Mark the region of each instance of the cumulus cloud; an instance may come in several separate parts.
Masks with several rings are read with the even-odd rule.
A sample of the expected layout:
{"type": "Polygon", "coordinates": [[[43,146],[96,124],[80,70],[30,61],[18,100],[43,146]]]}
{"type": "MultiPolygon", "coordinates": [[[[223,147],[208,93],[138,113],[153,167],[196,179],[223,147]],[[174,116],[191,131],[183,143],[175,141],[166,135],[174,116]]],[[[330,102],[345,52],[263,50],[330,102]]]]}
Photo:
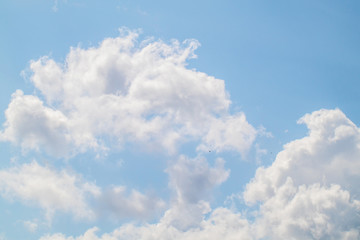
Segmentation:
{"type": "Polygon", "coordinates": [[[61,156],[70,154],[74,146],[77,147],[78,151],[83,151],[85,150],[80,148],[85,144],[91,146],[95,149],[100,149],[93,137],[82,134],[76,134],[69,118],[62,113],[61,111],[44,106],[43,102],[38,97],[31,95],[25,95],[21,90],[17,90],[12,96],[12,99],[5,113],[6,121],[4,125],[6,130],[0,134],[0,139],[10,141],[16,144],[20,144],[24,151],[31,150],[41,151],[39,150],[44,147],[45,151],[55,156],[61,156]]]}
{"type": "MultiPolygon", "coordinates": [[[[187,68],[187,61],[195,56],[194,51],[200,44],[194,40],[188,40],[182,43],[175,41],[169,44],[153,40],[138,41],[138,32],[123,30],[119,37],[105,39],[97,46],[84,49],[80,47],[71,48],[64,62],[60,63],[46,56],[30,63],[31,80],[40,95],[25,95],[20,89],[15,92],[5,113],[6,121],[0,135],[0,140],[20,145],[23,150],[44,151],[56,157],[69,157],[92,149],[97,152],[128,143],[164,150],[170,153],[176,153],[178,145],[187,141],[197,142],[197,151],[237,151],[244,156],[260,132],[248,123],[243,112],[230,114],[229,107],[231,103],[223,81],[198,71],[187,68]]],[[[211,209],[209,201],[213,189],[228,179],[230,171],[224,168],[224,160],[217,159],[214,166],[210,166],[204,157],[191,158],[181,156],[166,169],[169,176],[169,186],[173,191],[173,198],[157,223],[140,225],[126,224],[109,233],[98,236],[96,226],[77,237],[67,237],[60,233],[44,236],[41,240],[82,239],[264,239],[360,239],[360,193],[357,184],[360,180],[360,129],[338,109],[330,110],[323,109],[304,116],[298,121],[309,128],[309,135],[286,144],[270,166],[258,168],[253,179],[247,184],[242,196],[246,204],[253,207],[247,216],[222,207],[211,209]]],[[[94,209],[88,206],[87,196],[95,196],[100,205],[100,210],[120,218],[145,218],[166,206],[161,199],[119,186],[114,186],[104,190],[66,171],[56,171],[34,162],[0,171],[0,194],[7,198],[14,199],[43,208],[48,219],[57,211],[69,212],[80,218],[94,219],[94,209]]],[[[31,222],[27,222],[29,229],[37,229],[31,222]]]]}
{"type": "Polygon", "coordinates": [[[189,229],[188,231],[182,231],[176,228],[162,223],[137,227],[132,224],[127,224],[117,229],[110,233],[106,233],[99,237],[95,232],[99,230],[95,227],[90,229],[84,233],[84,235],[76,237],[67,237],[62,234],[57,234],[44,236],[39,240],[81,240],[85,239],[98,240],[122,239],[123,240],[148,239],[171,240],[169,239],[190,240],[194,239],[205,240],[212,240],[225,239],[229,240],[242,239],[247,240],[253,239],[250,232],[251,232],[249,224],[246,220],[242,218],[240,214],[236,214],[224,208],[217,208],[210,216],[208,220],[203,220],[198,227],[189,229]]]}
{"type": "Polygon", "coordinates": [[[199,151],[212,147],[217,151],[234,150],[244,154],[251,146],[257,132],[247,121],[243,113],[230,114],[228,110],[231,102],[225,88],[224,81],[186,67],[188,60],[195,57],[194,51],[200,44],[195,40],[188,40],[182,43],[174,40],[170,45],[160,41],[148,41],[138,42],[138,32],[122,30],[120,37],[104,39],[99,46],[84,49],[80,47],[71,48],[64,63],[60,63],[48,57],[43,57],[30,63],[31,81],[44,98],[46,103],[36,96],[24,95],[19,91],[14,94],[6,115],[5,129],[1,134],[2,139],[16,143],[25,148],[35,149],[44,148],[48,153],[58,156],[68,156],[88,149],[105,150],[101,137],[106,136],[121,147],[124,142],[139,143],[164,150],[170,153],[175,153],[179,143],[195,140],[199,142],[199,151]],[[27,128],[28,121],[32,124],[27,128]]]}
{"type": "Polygon", "coordinates": [[[113,186],[103,192],[102,196],[98,199],[98,203],[100,206],[101,215],[109,215],[116,219],[146,219],[151,217],[161,210],[165,207],[165,202],[152,194],[146,195],[134,189],[132,189],[129,194],[126,186],[113,186]]]}
{"type": "Polygon", "coordinates": [[[214,167],[210,167],[206,159],[202,157],[198,157],[193,159],[182,156],[171,166],[167,170],[170,179],[169,186],[174,192],[174,199],[169,210],[166,211],[161,221],[165,224],[181,229],[187,229],[191,227],[196,226],[203,220],[205,214],[211,211],[210,205],[207,201],[212,190],[223,182],[228,178],[230,171],[224,169],[224,160],[220,159],[217,159],[214,167]]]}
{"type": "Polygon", "coordinates": [[[203,138],[203,143],[197,148],[204,151],[213,150],[219,152],[225,150],[233,150],[238,151],[244,155],[250,148],[257,134],[257,130],[248,123],[244,114],[240,112],[239,114],[216,119],[212,121],[208,132],[203,138]]]}
{"type": "Polygon", "coordinates": [[[270,237],[274,239],[280,237],[300,239],[359,239],[360,213],[359,191],[357,185],[360,179],[360,133],[359,128],[346,117],[339,109],[331,110],[323,109],[304,116],[298,122],[306,124],[309,130],[308,136],[291,142],[284,146],[284,150],[279,153],[272,165],[266,168],[260,167],[256,172],[255,177],[247,184],[243,199],[249,204],[260,203],[259,215],[255,223],[258,227],[258,237],[270,237]]]}
{"type": "Polygon", "coordinates": [[[249,203],[254,203],[257,201],[263,201],[273,196],[277,191],[286,181],[290,176],[294,185],[299,186],[304,184],[321,183],[326,185],[335,184],[340,184],[344,189],[349,191],[359,197],[359,190],[356,186],[360,179],[360,133],[359,128],[346,117],[338,108],[334,110],[320,110],[304,116],[298,122],[306,124],[309,129],[309,133],[307,137],[290,142],[284,146],[284,150],[279,153],[271,166],[266,168],[261,167],[257,170],[254,179],[247,186],[244,195],[244,199],[249,203]]]}
{"type": "Polygon", "coordinates": [[[360,219],[359,215],[360,209],[360,201],[351,199],[349,192],[341,189],[340,185],[332,185],[327,187],[317,183],[295,187],[290,176],[285,183],[279,188],[274,196],[268,199],[261,205],[260,212],[260,216],[255,223],[257,230],[257,237],[260,239],[267,237],[271,239],[278,239],[279,237],[289,239],[358,239],[360,236],[359,228],[360,224],[360,219]]]}
{"type": "MultiPolygon", "coordinates": [[[[0,195],[5,198],[11,200],[19,200],[25,204],[39,207],[45,210],[45,215],[47,220],[51,220],[56,211],[60,211],[70,213],[79,219],[95,220],[100,217],[106,216],[110,216],[116,219],[146,219],[152,217],[165,207],[165,202],[152,194],[146,195],[134,189],[127,190],[126,186],[115,186],[103,189],[92,183],[84,181],[80,176],[65,170],[59,171],[40,165],[35,161],[31,163],[22,165],[8,169],[4,169],[0,171],[0,195]],[[93,204],[90,204],[90,199],[93,204]]],[[[23,223],[31,231],[36,230],[37,226],[36,222],[27,221],[23,223]]]]}
{"type": "Polygon", "coordinates": [[[242,214],[221,207],[211,210],[209,204],[203,200],[208,190],[226,180],[228,173],[221,164],[210,169],[205,160],[181,158],[168,170],[170,177],[170,183],[180,200],[184,201],[187,208],[182,208],[177,200],[157,223],[138,226],[131,224],[126,224],[109,233],[100,236],[96,235],[97,228],[90,229],[83,235],[76,238],[69,237],[59,234],[44,236],[41,240],[66,239],[83,239],[86,234],[95,240],[116,239],[284,239],[360,239],[360,204],[357,185],[359,178],[359,155],[360,151],[359,136],[359,128],[354,124],[339,110],[321,110],[305,115],[298,123],[305,123],[309,129],[308,136],[293,141],[285,145],[283,150],[277,156],[273,164],[268,167],[259,167],[254,177],[247,185],[243,197],[247,204],[252,205],[257,204],[254,211],[242,214]],[[185,226],[176,221],[181,218],[197,223],[185,226]]]}
{"type": "Polygon", "coordinates": [[[75,217],[80,218],[90,219],[94,218],[94,212],[87,206],[86,197],[88,195],[96,196],[100,194],[99,188],[93,184],[83,181],[77,176],[64,171],[59,172],[46,167],[41,166],[37,162],[33,161],[32,163],[27,164],[0,171],[0,194],[4,197],[10,199],[18,199],[26,204],[34,205],[44,209],[48,220],[51,219],[55,211],[71,212],[75,217]]]}
{"type": "MultiPolygon", "coordinates": [[[[138,227],[132,224],[126,224],[109,234],[105,234],[100,237],[96,235],[97,228],[95,227],[88,230],[84,235],[77,237],[68,237],[59,233],[52,235],[43,236],[41,240],[84,239],[188,239],[216,239],[210,237],[229,237],[235,232],[247,232],[243,227],[248,227],[247,221],[241,218],[239,214],[235,214],[225,209],[218,209],[212,212],[210,218],[206,220],[204,214],[211,212],[210,204],[203,199],[206,199],[213,188],[219,185],[227,179],[230,172],[224,169],[224,160],[218,158],[212,168],[204,157],[190,158],[182,156],[166,170],[169,175],[169,187],[173,189],[174,193],[174,199],[169,208],[164,214],[157,224],[142,226],[138,227]],[[227,220],[233,221],[228,227],[227,220]],[[222,225],[223,229],[219,229],[217,225],[222,225]]],[[[112,190],[118,192],[122,195],[125,189],[120,188],[112,190]]],[[[135,203],[129,203],[129,208],[132,209],[135,203]]]]}
{"type": "Polygon", "coordinates": [[[180,156],[176,163],[170,167],[166,170],[169,175],[170,179],[170,186],[176,193],[176,197],[177,201],[185,202],[190,203],[195,203],[205,198],[206,195],[216,186],[221,184],[229,177],[230,171],[224,169],[224,160],[220,158],[216,160],[214,167],[210,167],[206,159],[202,157],[199,157],[192,159],[185,156],[180,156]]]}

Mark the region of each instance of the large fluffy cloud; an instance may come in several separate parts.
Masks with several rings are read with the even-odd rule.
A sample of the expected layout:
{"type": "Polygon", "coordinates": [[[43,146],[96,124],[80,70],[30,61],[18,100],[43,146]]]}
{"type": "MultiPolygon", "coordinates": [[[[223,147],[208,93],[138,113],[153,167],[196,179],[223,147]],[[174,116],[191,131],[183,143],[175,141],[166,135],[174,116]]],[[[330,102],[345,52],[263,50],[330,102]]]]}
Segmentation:
{"type": "Polygon", "coordinates": [[[64,63],[60,63],[48,57],[43,57],[30,63],[32,82],[46,100],[46,105],[36,96],[24,95],[20,92],[15,93],[6,113],[5,130],[0,134],[1,138],[21,145],[25,149],[38,149],[42,147],[49,153],[58,156],[69,156],[88,149],[105,150],[103,139],[110,140],[120,146],[125,142],[141,143],[151,148],[160,147],[170,153],[175,153],[178,144],[188,140],[199,141],[200,145],[198,149],[207,151],[209,147],[217,151],[234,150],[243,154],[247,152],[255,138],[257,131],[247,122],[244,113],[229,114],[230,100],[223,81],[186,67],[187,60],[195,57],[194,51],[199,44],[194,40],[188,40],[181,44],[177,40],[168,45],[160,41],[145,41],[138,43],[138,32],[122,30],[121,37],[105,39],[99,46],[86,49],[78,47],[71,49],[64,63]],[[26,124],[30,121],[30,127],[26,124]]]}
{"type": "Polygon", "coordinates": [[[261,166],[256,172],[255,176],[247,186],[244,195],[244,200],[249,204],[260,203],[259,216],[255,223],[259,226],[258,231],[259,237],[269,236],[273,239],[280,237],[299,239],[358,239],[360,235],[360,208],[358,183],[360,179],[360,129],[346,117],[339,109],[331,110],[324,109],[305,115],[298,123],[305,123],[309,130],[308,136],[291,142],[285,145],[283,151],[278,154],[272,165],[266,168],[261,166]]]}
{"type": "Polygon", "coordinates": [[[320,110],[306,115],[298,121],[301,123],[305,123],[309,130],[309,135],[301,139],[296,140],[289,143],[284,146],[284,150],[278,154],[275,161],[271,166],[266,168],[262,167],[258,169],[254,178],[248,185],[244,195],[245,199],[248,203],[254,203],[257,201],[263,201],[274,195],[277,191],[286,181],[289,176],[295,186],[306,185],[314,183],[321,183],[325,185],[336,184],[340,184],[344,189],[349,191],[359,197],[359,190],[356,186],[360,179],[360,133],[359,128],[346,117],[338,108],[334,110],[320,110]]]}
{"type": "Polygon", "coordinates": [[[350,193],[342,189],[339,185],[323,186],[318,183],[296,187],[293,183],[290,176],[285,183],[279,188],[274,196],[264,201],[260,208],[259,216],[255,223],[257,238],[261,239],[267,237],[271,239],[277,239],[281,238],[292,239],[359,239],[360,235],[360,219],[359,215],[360,209],[360,201],[354,200],[350,193]]]}
{"type": "Polygon", "coordinates": [[[243,198],[248,205],[257,205],[252,212],[242,215],[231,210],[219,207],[213,210],[202,200],[208,190],[225,180],[229,172],[222,168],[221,161],[213,168],[209,168],[204,160],[196,160],[183,158],[167,170],[170,175],[170,182],[180,199],[184,199],[188,211],[183,209],[175,211],[177,204],[171,207],[163,216],[158,223],[139,226],[132,224],[126,224],[109,233],[100,236],[96,235],[97,228],[90,229],[83,235],[76,238],[57,234],[44,236],[41,240],[88,239],[100,240],[121,239],[343,239],[354,240],[360,238],[360,204],[357,185],[360,175],[359,169],[360,139],[359,128],[354,124],[339,110],[321,110],[305,115],[298,123],[305,123],[309,129],[309,136],[290,142],[284,146],[284,150],[279,153],[271,166],[258,168],[255,177],[247,184],[243,198]],[[179,218],[187,219],[199,213],[193,209],[203,210],[197,218],[190,219],[194,224],[185,226],[176,221],[168,221],[169,214],[173,220],[179,218]],[[194,208],[192,202],[198,204],[198,208],[194,208]],[[190,183],[195,181],[194,186],[190,183]]]}

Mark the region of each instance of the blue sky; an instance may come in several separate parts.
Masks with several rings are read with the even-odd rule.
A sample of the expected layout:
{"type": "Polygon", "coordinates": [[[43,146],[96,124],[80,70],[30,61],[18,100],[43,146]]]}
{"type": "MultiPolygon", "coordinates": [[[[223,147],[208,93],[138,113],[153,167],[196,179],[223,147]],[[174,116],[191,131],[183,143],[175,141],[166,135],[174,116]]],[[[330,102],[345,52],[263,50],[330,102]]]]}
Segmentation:
{"type": "Polygon", "coordinates": [[[360,176],[360,132],[358,126],[360,119],[357,104],[359,99],[360,51],[359,3],[355,1],[221,1],[97,1],[89,0],[27,1],[16,0],[0,2],[0,105],[2,126],[0,132],[1,166],[0,173],[0,239],[103,239],[275,239],[284,238],[307,239],[360,239],[359,192],[356,187],[360,176]]]}

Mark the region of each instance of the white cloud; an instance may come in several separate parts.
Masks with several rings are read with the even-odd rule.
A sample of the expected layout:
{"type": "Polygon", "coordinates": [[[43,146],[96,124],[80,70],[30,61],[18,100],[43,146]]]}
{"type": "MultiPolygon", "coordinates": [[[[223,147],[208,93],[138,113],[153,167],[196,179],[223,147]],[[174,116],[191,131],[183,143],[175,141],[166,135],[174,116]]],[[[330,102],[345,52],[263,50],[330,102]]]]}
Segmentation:
{"type": "Polygon", "coordinates": [[[123,218],[146,219],[151,217],[161,210],[165,207],[165,202],[162,200],[152,195],[146,195],[136,190],[132,189],[129,194],[125,186],[116,186],[104,191],[102,195],[98,200],[98,204],[100,204],[100,208],[101,214],[109,215],[114,218],[123,218]]]}
{"type": "Polygon", "coordinates": [[[244,198],[248,204],[259,204],[255,211],[242,215],[226,208],[217,208],[212,210],[207,202],[203,200],[212,188],[226,180],[228,173],[223,167],[221,162],[211,169],[205,160],[200,158],[190,159],[183,157],[167,170],[170,177],[170,184],[178,197],[158,223],[141,225],[127,224],[120,227],[111,232],[99,236],[95,234],[97,228],[90,229],[84,235],[77,238],[67,238],[61,235],[45,236],[42,240],[52,240],[59,236],[63,239],[83,239],[86,234],[95,240],[124,239],[253,239],[339,239],[355,240],[360,238],[360,204],[357,185],[360,174],[358,165],[360,148],[359,139],[359,130],[339,109],[333,110],[320,110],[304,116],[299,122],[307,124],[309,131],[308,136],[286,144],[272,165],[266,168],[262,167],[258,168],[254,179],[248,184],[244,193],[244,198]],[[193,224],[184,225],[185,221],[193,224]],[[179,221],[184,218],[184,222],[179,221]]]}
{"type": "Polygon", "coordinates": [[[360,222],[359,211],[360,213],[360,201],[350,199],[350,193],[344,190],[338,185],[332,185],[328,187],[324,187],[317,183],[308,186],[302,185],[297,188],[293,184],[290,176],[285,183],[279,188],[274,196],[268,199],[261,205],[260,214],[255,224],[257,228],[257,237],[261,239],[265,237],[272,239],[284,238],[289,239],[358,239],[360,236],[359,228],[360,222]]]}
{"type": "Polygon", "coordinates": [[[246,220],[242,218],[240,214],[236,214],[224,208],[218,208],[210,215],[209,219],[202,221],[198,227],[189,229],[188,231],[183,231],[163,223],[142,226],[138,227],[132,224],[126,224],[110,233],[106,233],[99,237],[94,233],[99,229],[95,228],[89,229],[84,235],[77,237],[68,237],[68,238],[61,234],[48,235],[41,238],[40,240],[81,240],[85,239],[94,240],[111,240],[115,239],[130,240],[141,239],[156,240],[168,240],[172,239],[185,240],[199,239],[200,240],[213,240],[224,239],[228,240],[243,239],[245,240],[252,239],[251,234],[251,228],[246,220]]]}
{"type": "Polygon", "coordinates": [[[36,232],[37,228],[38,230],[38,225],[37,221],[33,221],[27,220],[29,221],[24,221],[23,223],[25,227],[28,231],[33,233],[36,232]]]}
{"type": "Polygon", "coordinates": [[[199,149],[207,151],[210,146],[217,151],[234,150],[245,154],[253,142],[257,132],[247,121],[243,112],[231,116],[228,111],[231,102],[225,88],[224,81],[207,75],[207,74],[186,68],[186,60],[196,57],[194,51],[200,44],[194,40],[188,40],[181,44],[177,40],[168,45],[160,41],[145,41],[138,43],[138,32],[122,30],[121,37],[105,39],[99,46],[86,49],[78,47],[71,49],[64,63],[59,63],[48,57],[43,57],[36,61],[31,61],[30,68],[32,72],[31,80],[47,101],[45,105],[38,97],[24,95],[20,92],[15,93],[7,111],[5,129],[1,134],[3,139],[19,144],[24,148],[37,149],[43,147],[49,153],[58,156],[71,156],[78,151],[89,149],[104,149],[100,138],[107,136],[121,146],[125,142],[140,143],[148,147],[157,148],[161,147],[170,153],[176,152],[177,144],[190,140],[204,141],[199,149]],[[28,122],[36,126],[26,127],[28,122]],[[38,119],[37,125],[33,122],[38,119]]]}
{"type": "Polygon", "coordinates": [[[204,218],[204,214],[211,212],[210,204],[206,201],[210,196],[212,190],[223,182],[228,178],[230,171],[224,169],[224,160],[220,159],[217,159],[214,167],[210,167],[206,159],[202,157],[199,157],[191,159],[181,155],[178,160],[166,170],[170,177],[169,186],[174,192],[174,198],[169,209],[164,214],[161,220],[162,224],[174,227],[178,229],[185,230],[195,226],[198,226],[204,218]]]}
{"type": "MultiPolygon", "coordinates": [[[[5,113],[6,118],[5,129],[0,135],[0,139],[10,141],[17,144],[20,144],[23,150],[26,151],[31,149],[39,151],[41,147],[44,148],[46,152],[55,156],[71,155],[72,148],[75,146],[79,149],[85,144],[94,148],[99,148],[99,147],[94,139],[91,135],[77,134],[73,130],[71,121],[60,111],[44,106],[42,101],[38,97],[30,95],[24,95],[21,90],[18,90],[12,95],[12,99],[5,113]]],[[[79,151],[85,151],[83,149],[79,151]]]]}
{"type": "Polygon", "coordinates": [[[213,151],[234,150],[239,152],[245,155],[247,151],[251,146],[256,137],[257,131],[247,122],[244,113],[239,114],[218,119],[214,119],[211,123],[210,128],[208,132],[203,139],[204,143],[198,148],[204,151],[213,151]]]}
{"type": "Polygon", "coordinates": [[[76,176],[64,171],[59,172],[39,165],[35,160],[34,162],[5,170],[0,170],[0,194],[4,197],[10,199],[18,199],[27,204],[34,205],[43,208],[46,212],[46,216],[49,221],[51,219],[55,211],[71,212],[75,217],[80,218],[90,219],[94,217],[94,213],[88,206],[86,202],[86,195],[92,195],[96,196],[100,194],[99,188],[93,184],[83,181],[76,176]]]}
{"type": "Polygon", "coordinates": [[[298,123],[305,123],[309,129],[308,136],[291,142],[285,145],[283,151],[279,153],[272,165],[266,168],[262,167],[258,168],[255,176],[247,186],[244,195],[244,200],[249,204],[260,203],[260,208],[255,223],[259,239],[266,236],[272,239],[282,238],[307,239],[358,239],[360,235],[359,229],[360,221],[359,215],[360,211],[359,192],[357,185],[360,179],[360,129],[348,119],[338,108],[334,110],[321,110],[305,115],[298,123]]]}
{"type": "MultiPolygon", "coordinates": [[[[39,239],[42,240],[97,240],[99,239],[95,234],[96,231],[98,231],[98,228],[94,227],[86,231],[84,235],[75,238],[73,237],[67,237],[64,235],[60,233],[55,234],[51,235],[44,236],[39,239]]],[[[108,239],[110,240],[109,237],[108,239]]]]}
{"type": "MultiPolygon", "coordinates": [[[[19,200],[26,205],[31,205],[39,207],[45,210],[45,216],[49,222],[56,211],[71,213],[77,218],[93,220],[100,217],[109,216],[118,219],[142,219],[151,218],[165,207],[165,202],[152,194],[146,195],[136,190],[132,189],[128,192],[125,186],[116,186],[103,190],[94,184],[82,180],[80,176],[64,170],[58,171],[40,165],[34,161],[31,163],[22,165],[8,169],[0,170],[0,195],[9,200],[19,200]],[[89,200],[92,198],[93,205],[89,205],[89,200]]],[[[35,231],[37,227],[37,222],[26,221],[24,224],[30,231],[35,231]]]]}
{"type": "Polygon", "coordinates": [[[305,123],[309,129],[309,135],[301,139],[296,140],[289,143],[284,146],[284,150],[278,154],[273,164],[268,168],[261,167],[257,170],[254,179],[247,186],[244,196],[245,200],[249,203],[254,203],[257,201],[263,201],[276,194],[277,189],[283,185],[290,176],[295,186],[299,186],[304,184],[323,183],[326,185],[335,184],[339,184],[345,189],[358,196],[359,190],[356,186],[360,179],[360,132],[356,125],[349,120],[339,109],[333,110],[320,110],[306,115],[298,121],[301,123],[305,123]]]}
{"type": "Polygon", "coordinates": [[[206,159],[202,157],[198,157],[193,159],[188,158],[185,156],[180,156],[180,157],[175,164],[169,167],[166,171],[169,175],[170,179],[170,186],[176,193],[176,197],[177,201],[181,202],[192,203],[196,203],[206,197],[214,187],[219,185],[227,179],[231,171],[224,169],[224,160],[220,158],[216,160],[214,168],[209,166],[206,159]]]}

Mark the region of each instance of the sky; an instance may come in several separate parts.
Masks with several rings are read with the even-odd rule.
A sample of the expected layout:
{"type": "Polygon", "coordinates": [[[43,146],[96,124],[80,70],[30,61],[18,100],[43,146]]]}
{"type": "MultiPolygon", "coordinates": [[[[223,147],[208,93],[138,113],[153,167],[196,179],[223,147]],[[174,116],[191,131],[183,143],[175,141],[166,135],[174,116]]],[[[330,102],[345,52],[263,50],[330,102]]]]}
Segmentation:
{"type": "Polygon", "coordinates": [[[47,240],[190,239],[360,239],[360,194],[358,186],[360,179],[360,136],[358,103],[360,99],[360,3],[356,1],[287,1],[283,0],[267,1],[226,1],[53,0],[5,0],[0,2],[0,217],[0,240],[31,239],[47,240]]]}

